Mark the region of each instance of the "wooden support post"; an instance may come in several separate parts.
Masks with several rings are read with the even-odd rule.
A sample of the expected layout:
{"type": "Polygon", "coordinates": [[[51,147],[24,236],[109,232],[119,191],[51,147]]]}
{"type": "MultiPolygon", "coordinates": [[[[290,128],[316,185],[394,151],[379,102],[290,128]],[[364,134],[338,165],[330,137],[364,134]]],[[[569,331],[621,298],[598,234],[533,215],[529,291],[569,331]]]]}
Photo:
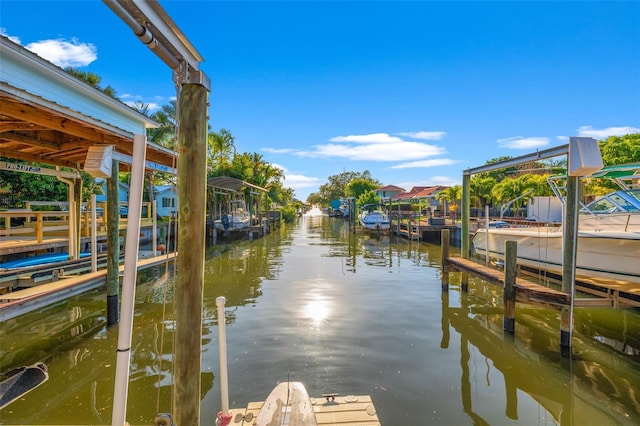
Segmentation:
{"type": "Polygon", "coordinates": [[[508,333],[513,334],[515,330],[515,298],[516,294],[514,285],[516,280],[517,256],[517,241],[505,241],[505,265],[504,286],[503,299],[504,307],[503,330],[508,333]]]}
{"type": "Polygon", "coordinates": [[[119,209],[118,205],[119,197],[119,184],[118,180],[119,170],[119,162],[116,160],[112,160],[112,175],[107,181],[107,213],[114,211],[118,213],[117,215],[109,214],[107,218],[107,271],[106,278],[107,300],[107,324],[108,326],[118,323],[119,319],[119,261],[120,253],[119,230],[119,209]]]}
{"type": "MultiPolygon", "coordinates": [[[[563,258],[562,281],[562,291],[570,295],[572,302],[575,295],[575,267],[577,256],[577,232],[578,210],[579,205],[578,201],[578,197],[580,182],[580,177],[576,176],[567,176],[567,193],[565,209],[565,215],[563,223],[563,258]]],[[[573,322],[573,301],[570,306],[562,307],[561,312],[560,350],[562,357],[569,357],[571,354],[571,346],[573,322]]]]}
{"type": "Polygon", "coordinates": [[[80,215],[82,199],[82,179],[74,179],[74,183],[73,187],[74,191],[74,201],[76,201],[75,208],[73,212],[73,219],[70,218],[70,228],[73,227],[73,236],[74,238],[73,249],[72,251],[70,245],[69,255],[72,260],[80,259],[80,251],[81,253],[80,245],[81,241],[80,232],[81,230],[80,215]]]}
{"type": "Polygon", "coordinates": [[[441,349],[445,349],[449,347],[450,337],[450,320],[449,293],[446,291],[441,291],[441,307],[442,311],[441,316],[441,325],[442,337],[440,345],[441,349]]]}
{"type": "Polygon", "coordinates": [[[463,174],[462,188],[461,229],[461,257],[464,259],[470,259],[470,236],[469,232],[470,210],[470,174],[463,174]]]}
{"type": "Polygon", "coordinates": [[[442,291],[448,291],[449,283],[449,261],[448,263],[449,255],[450,229],[443,229],[441,232],[441,243],[442,257],[441,261],[442,265],[441,278],[441,283],[442,291]]]}
{"type": "Polygon", "coordinates": [[[175,333],[174,390],[173,406],[174,420],[177,425],[200,425],[200,410],[203,294],[205,247],[206,206],[207,110],[208,91],[204,86],[193,84],[184,84],[179,92],[178,101],[179,122],[178,133],[178,195],[179,203],[178,226],[178,248],[175,305],[176,328],[175,333]]]}

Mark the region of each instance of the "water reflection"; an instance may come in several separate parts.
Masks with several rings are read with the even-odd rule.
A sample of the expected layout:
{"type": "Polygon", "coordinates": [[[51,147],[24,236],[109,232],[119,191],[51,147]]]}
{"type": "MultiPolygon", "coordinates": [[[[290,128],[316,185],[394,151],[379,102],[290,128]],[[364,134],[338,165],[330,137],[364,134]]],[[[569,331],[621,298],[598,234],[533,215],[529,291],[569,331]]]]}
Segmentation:
{"type": "MultiPolygon", "coordinates": [[[[344,220],[318,216],[305,216],[294,226],[285,227],[264,238],[214,247],[206,253],[202,354],[202,419],[212,419],[219,408],[216,296],[225,296],[231,405],[240,406],[265,398],[277,380],[292,379],[303,381],[313,396],[331,392],[372,395],[383,425],[426,424],[564,424],[640,424],[640,359],[640,316],[636,310],[577,309],[573,360],[559,358],[559,318],[556,311],[518,304],[515,337],[502,333],[502,291],[471,278],[468,293],[460,292],[460,276],[451,273],[450,292],[440,291],[440,247],[386,236],[354,234],[344,220]]],[[[0,325],[0,371],[43,360],[49,366],[50,380],[0,412],[0,424],[106,424],[110,422],[117,328],[105,328],[105,292],[96,291],[0,325]]],[[[171,411],[174,318],[172,308],[174,287],[171,269],[157,268],[141,275],[137,290],[127,419],[133,424],[151,424],[156,413],[171,411]]]]}

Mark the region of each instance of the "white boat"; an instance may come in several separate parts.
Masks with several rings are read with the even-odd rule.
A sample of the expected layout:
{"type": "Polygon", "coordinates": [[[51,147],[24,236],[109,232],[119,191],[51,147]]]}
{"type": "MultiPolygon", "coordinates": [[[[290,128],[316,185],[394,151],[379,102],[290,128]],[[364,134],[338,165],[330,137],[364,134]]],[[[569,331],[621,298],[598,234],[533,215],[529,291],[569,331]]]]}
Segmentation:
{"type": "Polygon", "coordinates": [[[362,212],[358,216],[359,222],[362,227],[369,230],[380,231],[389,230],[390,226],[390,220],[387,214],[382,210],[380,205],[372,204],[367,204],[362,207],[362,212]]]}
{"type": "Polygon", "coordinates": [[[290,382],[288,381],[277,384],[265,401],[258,414],[254,425],[259,426],[277,425],[318,426],[313,407],[313,403],[304,386],[301,382],[290,382]]]}
{"type": "Polygon", "coordinates": [[[229,203],[232,207],[231,212],[221,216],[221,218],[214,221],[214,226],[218,229],[244,229],[249,227],[251,223],[251,216],[246,212],[245,205],[243,200],[236,200],[229,203]]]}
{"type": "MultiPolygon", "coordinates": [[[[640,285],[640,189],[630,189],[626,187],[596,200],[581,209],[578,220],[578,232],[576,270],[576,280],[590,282],[606,279],[609,283],[613,280],[622,284],[627,283],[640,285]]],[[[547,271],[558,275],[562,275],[563,243],[563,231],[561,227],[520,227],[480,229],[474,235],[472,245],[475,253],[483,256],[487,254],[487,239],[489,257],[503,259],[505,241],[517,241],[517,260],[518,264],[540,271],[547,271]]]]}

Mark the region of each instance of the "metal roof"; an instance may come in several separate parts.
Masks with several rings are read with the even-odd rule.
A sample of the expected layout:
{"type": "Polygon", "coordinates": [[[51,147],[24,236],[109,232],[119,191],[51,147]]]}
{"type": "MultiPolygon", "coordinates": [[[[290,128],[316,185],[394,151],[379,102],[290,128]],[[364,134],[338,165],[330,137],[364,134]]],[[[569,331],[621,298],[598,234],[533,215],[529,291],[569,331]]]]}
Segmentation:
{"type": "MultiPolygon", "coordinates": [[[[114,145],[115,151],[132,156],[134,132],[143,134],[148,127],[157,127],[157,123],[116,99],[110,97],[5,37],[0,36],[0,51],[4,65],[0,69],[0,156],[30,162],[35,162],[76,169],[83,169],[89,147],[96,145],[114,145]],[[46,87],[39,87],[31,82],[37,78],[46,83],[46,87]]],[[[173,151],[152,143],[147,143],[146,160],[174,168],[176,155],[173,151]]],[[[125,170],[129,167],[124,163],[121,168],[125,170]]]]}
{"type": "Polygon", "coordinates": [[[208,179],[207,186],[211,187],[225,190],[233,192],[237,192],[244,189],[248,187],[264,192],[268,192],[268,190],[264,188],[249,183],[232,177],[226,177],[216,177],[208,179]]]}

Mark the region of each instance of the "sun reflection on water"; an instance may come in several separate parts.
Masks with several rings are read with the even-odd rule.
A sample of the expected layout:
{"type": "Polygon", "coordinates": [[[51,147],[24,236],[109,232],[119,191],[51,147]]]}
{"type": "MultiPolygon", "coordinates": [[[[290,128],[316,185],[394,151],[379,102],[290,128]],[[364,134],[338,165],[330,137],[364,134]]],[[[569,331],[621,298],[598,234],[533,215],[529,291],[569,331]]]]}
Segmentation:
{"type": "Polygon", "coordinates": [[[316,300],[309,301],[304,308],[304,317],[312,320],[314,326],[317,327],[323,324],[328,318],[330,313],[330,309],[328,301],[323,299],[314,299],[316,300]]]}

